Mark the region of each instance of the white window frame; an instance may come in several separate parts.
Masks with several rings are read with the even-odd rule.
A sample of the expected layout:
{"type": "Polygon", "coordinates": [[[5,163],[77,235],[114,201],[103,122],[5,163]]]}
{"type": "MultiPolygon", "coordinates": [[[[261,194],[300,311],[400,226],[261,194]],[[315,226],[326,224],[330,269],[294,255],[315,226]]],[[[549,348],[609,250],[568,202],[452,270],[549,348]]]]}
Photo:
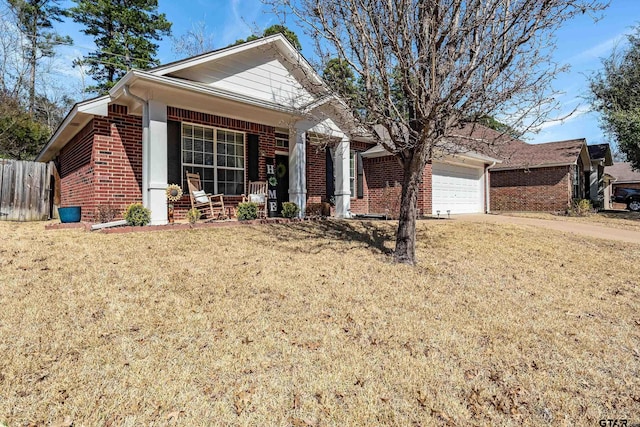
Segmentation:
{"type": "Polygon", "coordinates": [[[276,129],[275,134],[275,144],[276,150],[280,149],[285,150],[288,152],[289,148],[289,138],[288,131],[284,130],[276,129]],[[282,141],[286,141],[286,143],[283,143],[279,145],[279,141],[282,142],[282,141]],[[279,135],[285,136],[287,137],[279,137],[279,135]]]}
{"type": "MultiPolygon", "coordinates": [[[[222,193],[233,196],[242,194],[245,188],[246,174],[246,132],[239,131],[231,129],[222,128],[187,122],[181,122],[180,142],[181,156],[181,170],[183,182],[183,188],[186,188],[185,167],[194,168],[203,168],[211,169],[213,173],[213,181],[214,193],[222,193]],[[191,126],[195,131],[195,128],[202,128],[203,139],[202,137],[203,144],[210,141],[204,138],[207,129],[212,130],[212,135],[213,153],[213,159],[212,164],[206,164],[204,146],[203,149],[203,164],[191,162],[190,164],[185,162],[185,151],[191,151],[193,155],[196,151],[192,148],[191,150],[185,150],[185,139],[184,126],[191,126]],[[238,135],[242,135],[242,167],[218,166],[217,162],[218,154],[218,132],[226,132],[238,135]],[[242,172],[242,191],[238,194],[232,194],[219,191],[218,170],[234,170],[242,172]]],[[[200,177],[204,189],[204,176],[200,177]]],[[[207,182],[212,182],[208,179],[207,182]]],[[[237,146],[237,144],[232,145],[237,146]]]]}

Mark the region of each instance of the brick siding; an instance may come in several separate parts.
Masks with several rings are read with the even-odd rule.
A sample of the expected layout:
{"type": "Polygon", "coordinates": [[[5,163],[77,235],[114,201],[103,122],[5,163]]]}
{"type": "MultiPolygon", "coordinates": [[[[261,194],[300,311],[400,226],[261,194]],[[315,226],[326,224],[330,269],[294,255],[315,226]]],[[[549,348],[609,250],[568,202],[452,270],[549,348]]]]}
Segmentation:
{"type": "Polygon", "coordinates": [[[327,202],[328,200],[326,193],[326,152],[327,148],[322,146],[316,145],[307,140],[306,143],[306,169],[307,191],[307,203],[314,203],[327,202]]]}
{"type": "MultiPolygon", "coordinates": [[[[367,178],[368,186],[368,201],[370,213],[386,214],[392,217],[398,217],[402,192],[402,186],[404,174],[403,170],[396,158],[391,156],[387,156],[377,158],[365,159],[365,174],[367,178]]],[[[432,165],[428,162],[423,171],[421,181],[418,191],[417,202],[418,216],[430,216],[432,212],[432,165]]]]}
{"type": "Polygon", "coordinates": [[[92,198],[94,193],[93,172],[93,168],[91,162],[91,157],[94,131],[93,126],[93,121],[91,121],[71,139],[69,143],[60,151],[57,161],[60,167],[61,187],[61,207],[76,206],[81,206],[84,220],[88,207],[93,204],[92,198]]]}
{"type": "Polygon", "coordinates": [[[566,210],[571,200],[572,182],[570,170],[570,166],[559,166],[555,167],[536,168],[525,171],[524,169],[499,171],[490,171],[490,202],[492,211],[545,211],[550,212],[566,210]]]}

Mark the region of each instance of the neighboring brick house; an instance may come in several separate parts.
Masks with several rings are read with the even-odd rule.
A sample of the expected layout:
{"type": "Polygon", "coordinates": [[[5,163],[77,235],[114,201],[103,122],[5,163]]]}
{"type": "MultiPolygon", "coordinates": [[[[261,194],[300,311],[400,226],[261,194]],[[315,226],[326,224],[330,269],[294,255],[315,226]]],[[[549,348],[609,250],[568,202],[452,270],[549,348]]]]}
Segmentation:
{"type": "Polygon", "coordinates": [[[607,208],[618,208],[623,209],[627,207],[623,204],[611,203],[611,197],[615,192],[615,188],[631,188],[640,189],[640,172],[633,170],[630,163],[626,162],[618,162],[604,168],[604,173],[609,185],[605,185],[604,196],[605,194],[605,201],[609,204],[604,206],[607,208]]]}
{"type": "Polygon", "coordinates": [[[564,211],[570,206],[573,199],[589,198],[590,189],[591,161],[585,138],[537,144],[529,144],[516,140],[497,148],[504,162],[490,169],[491,180],[490,203],[491,211],[564,211]]]}

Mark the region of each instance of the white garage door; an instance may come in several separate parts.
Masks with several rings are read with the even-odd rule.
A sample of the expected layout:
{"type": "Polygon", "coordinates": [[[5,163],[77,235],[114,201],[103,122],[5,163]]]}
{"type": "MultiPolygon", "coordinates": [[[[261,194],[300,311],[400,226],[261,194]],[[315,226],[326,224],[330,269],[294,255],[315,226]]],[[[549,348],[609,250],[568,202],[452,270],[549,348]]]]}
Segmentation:
{"type": "Polygon", "coordinates": [[[439,209],[441,215],[446,215],[448,209],[451,214],[472,213],[484,213],[483,168],[479,168],[443,163],[433,163],[432,167],[432,210],[435,215],[439,209]]]}

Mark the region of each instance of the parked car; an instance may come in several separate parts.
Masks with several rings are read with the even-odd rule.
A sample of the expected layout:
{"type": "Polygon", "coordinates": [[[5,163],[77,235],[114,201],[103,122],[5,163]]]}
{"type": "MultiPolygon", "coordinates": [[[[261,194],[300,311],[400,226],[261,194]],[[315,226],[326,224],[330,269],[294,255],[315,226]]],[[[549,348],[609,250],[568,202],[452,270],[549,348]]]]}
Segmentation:
{"type": "Polygon", "coordinates": [[[617,203],[622,203],[626,204],[628,209],[632,211],[640,211],[640,189],[624,188],[619,187],[615,189],[612,200],[617,203]]]}

